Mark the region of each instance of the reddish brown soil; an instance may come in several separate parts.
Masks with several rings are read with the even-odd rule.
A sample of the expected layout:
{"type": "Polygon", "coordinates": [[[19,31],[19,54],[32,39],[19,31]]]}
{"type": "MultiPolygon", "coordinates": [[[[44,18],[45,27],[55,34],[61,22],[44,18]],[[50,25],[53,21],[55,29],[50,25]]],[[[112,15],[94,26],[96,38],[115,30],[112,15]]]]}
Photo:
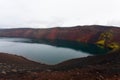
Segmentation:
{"type": "Polygon", "coordinates": [[[102,33],[112,31],[113,38],[112,36],[112,38],[114,42],[119,42],[120,44],[120,36],[119,38],[120,32],[120,28],[118,27],[107,26],[93,25],[86,26],[88,25],[85,26],[78,26],[66,28],[64,27],[57,27],[53,28],[41,29],[32,29],[28,28],[8,29],[0,29],[0,37],[15,37],[28,38],[37,39],[52,40],[60,40],[75,41],[87,43],[95,43],[99,38],[101,34],[102,33]]]}
{"type": "MultiPolygon", "coordinates": [[[[2,71],[1,70],[0,80],[120,80],[120,51],[116,51],[116,52],[104,55],[98,56],[87,57],[85,58],[80,58],[66,61],[56,65],[50,66],[44,65],[44,69],[42,66],[42,70],[38,70],[41,69],[42,64],[38,64],[38,63],[30,61],[20,56],[13,55],[0,53],[0,59],[1,63],[0,66],[8,66],[10,61],[10,64],[14,64],[14,66],[18,66],[19,63],[19,66],[23,65],[26,66],[29,64],[32,64],[28,67],[31,69],[28,69],[25,67],[22,68],[23,70],[23,68],[27,70],[25,71],[20,71],[18,70],[22,67],[18,67],[19,69],[16,68],[14,68],[14,70],[11,70],[13,67],[9,69],[9,72],[6,71],[6,73],[2,71]],[[39,65],[39,67],[36,71],[35,66],[38,66],[39,65]],[[7,64],[2,64],[2,63],[6,63],[7,64]],[[2,59],[4,56],[4,60],[2,59]],[[30,67],[35,67],[33,68],[30,67]],[[16,69],[16,72],[15,70],[16,69]]],[[[5,70],[4,68],[0,67],[1,69],[5,70]]]]}
{"type": "Polygon", "coordinates": [[[17,74],[19,73],[15,74],[3,75],[2,76],[0,80],[10,80],[8,79],[17,80],[119,80],[120,78],[120,74],[115,73],[113,74],[104,73],[100,72],[103,70],[93,69],[88,69],[84,68],[86,69],[77,69],[66,71],[55,71],[47,72],[49,71],[37,72],[21,73],[17,74]]]}

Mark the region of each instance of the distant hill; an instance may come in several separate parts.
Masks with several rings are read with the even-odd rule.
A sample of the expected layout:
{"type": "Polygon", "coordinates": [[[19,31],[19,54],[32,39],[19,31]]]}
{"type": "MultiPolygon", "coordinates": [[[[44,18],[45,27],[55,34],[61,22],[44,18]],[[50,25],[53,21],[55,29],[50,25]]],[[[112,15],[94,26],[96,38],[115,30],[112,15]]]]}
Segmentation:
{"type": "Polygon", "coordinates": [[[87,26],[82,26],[66,27],[59,27],[44,29],[37,29],[27,28],[23,28],[7,29],[0,29],[0,37],[15,37],[28,38],[35,39],[40,40],[38,39],[49,40],[59,40],[74,41],[88,43],[97,44],[101,45],[106,46],[106,44],[111,44],[107,46],[110,46],[112,48],[116,47],[118,48],[119,43],[120,45],[120,36],[119,38],[120,32],[120,28],[118,27],[109,26],[93,25],[85,25],[87,26]]]}

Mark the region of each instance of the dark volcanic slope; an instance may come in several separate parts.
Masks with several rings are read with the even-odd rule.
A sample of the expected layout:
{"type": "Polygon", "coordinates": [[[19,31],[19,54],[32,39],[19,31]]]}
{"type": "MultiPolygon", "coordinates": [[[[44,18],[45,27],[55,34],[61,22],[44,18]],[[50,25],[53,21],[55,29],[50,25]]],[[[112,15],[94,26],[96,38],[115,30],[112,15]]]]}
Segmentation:
{"type": "MultiPolygon", "coordinates": [[[[11,55],[5,54],[6,55],[0,54],[0,55],[4,55],[1,57],[8,57],[8,62],[6,63],[5,58],[0,64],[0,72],[1,70],[0,80],[32,80],[119,80],[120,78],[120,51],[116,51],[116,52],[104,55],[99,56],[95,56],[83,58],[75,59],[67,61],[64,62],[57,65],[54,65],[49,68],[50,69],[44,67],[44,69],[43,71],[39,71],[40,68],[41,70],[41,66],[36,72],[35,68],[36,70],[35,66],[32,71],[28,70],[25,72],[24,71],[21,73],[18,71],[22,69],[20,68],[13,68],[13,66],[16,66],[16,64],[17,62],[21,64],[21,61],[25,61],[24,64],[24,65],[28,64],[32,64],[36,65],[36,63],[34,63],[23,58],[18,56],[11,55]],[[4,73],[10,70],[15,73],[6,74],[4,73]],[[14,62],[14,63],[11,64],[14,64],[14,65],[9,65],[7,63],[11,62],[9,63],[14,62]],[[12,68],[10,69],[9,70],[7,69],[11,67],[9,66],[12,66],[12,68]],[[17,59],[19,59],[16,62],[13,61],[17,59]],[[17,70],[17,72],[15,71],[17,70]]],[[[22,70],[25,69],[27,68],[23,68],[22,70]]]]}
{"type": "Polygon", "coordinates": [[[95,67],[98,66],[101,68],[103,67],[106,68],[106,69],[111,67],[112,68],[119,67],[115,69],[119,71],[117,72],[120,72],[120,61],[119,63],[120,59],[120,50],[119,50],[117,51],[103,55],[95,56],[90,56],[83,58],[79,58],[66,61],[56,65],[55,64],[56,70],[67,70],[77,68],[83,68],[93,66],[95,67]],[[114,66],[117,65],[119,66],[114,66]]]}
{"type": "Polygon", "coordinates": [[[112,38],[114,42],[120,42],[120,36],[119,38],[120,32],[120,28],[116,27],[106,26],[108,27],[104,26],[96,25],[92,25],[90,26],[79,26],[67,28],[62,28],[58,27],[54,28],[42,29],[36,29],[24,28],[18,29],[20,28],[16,29],[1,29],[0,32],[0,37],[20,37],[25,38],[23,37],[27,38],[40,39],[55,40],[63,40],[76,41],[80,42],[95,43],[99,38],[102,33],[109,32],[111,31],[111,33],[113,36],[112,38]]]}
{"type": "MultiPolygon", "coordinates": [[[[21,56],[10,54],[4,53],[0,53],[0,63],[4,63],[2,62],[7,63],[13,64],[11,63],[20,64],[32,64],[36,62],[34,62],[29,60],[21,56]]],[[[37,62],[36,64],[38,64],[37,62]]]]}
{"type": "Polygon", "coordinates": [[[4,53],[0,53],[0,73],[4,73],[3,72],[7,73],[12,72],[12,70],[16,72],[21,72],[35,70],[39,70],[37,69],[41,70],[44,70],[46,68],[44,67],[48,67],[44,64],[39,63],[32,61],[31,61],[21,56],[19,56],[11,54],[4,53]]]}

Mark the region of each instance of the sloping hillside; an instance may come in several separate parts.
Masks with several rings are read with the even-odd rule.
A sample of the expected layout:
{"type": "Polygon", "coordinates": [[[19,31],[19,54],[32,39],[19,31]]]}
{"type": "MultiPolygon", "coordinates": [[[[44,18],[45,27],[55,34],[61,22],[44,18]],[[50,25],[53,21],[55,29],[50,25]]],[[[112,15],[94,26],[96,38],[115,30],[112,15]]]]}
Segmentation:
{"type": "MultiPolygon", "coordinates": [[[[56,65],[48,66],[50,67],[45,67],[45,64],[41,69],[41,66],[36,65],[36,62],[34,62],[34,63],[24,58],[18,56],[7,54],[0,53],[1,56],[2,54],[2,57],[8,57],[8,59],[6,58],[4,58],[4,61],[0,56],[0,61],[3,60],[0,64],[0,80],[11,80],[9,79],[16,80],[119,80],[120,78],[120,51],[116,51],[116,52],[99,56],[95,56],[83,58],[80,58],[66,61],[56,65]],[[29,68],[31,69],[26,68],[25,66],[28,66],[29,63],[30,65],[31,64],[33,68],[31,68],[29,64],[29,68]],[[20,67],[15,68],[17,67],[18,62],[20,67]],[[24,66],[24,68],[21,68],[22,65],[24,65],[24,66]],[[6,71],[10,71],[8,72],[6,74],[6,71]],[[16,60],[16,62],[13,61],[16,60]],[[38,67],[37,69],[35,68],[38,67]],[[9,63],[10,61],[10,65],[9,63]],[[24,71],[25,70],[27,71],[24,71]]],[[[40,63],[39,65],[41,65],[40,63]]]]}
{"type": "Polygon", "coordinates": [[[113,37],[113,41],[120,42],[120,37],[119,39],[120,32],[120,28],[116,27],[108,26],[92,25],[90,26],[82,26],[68,27],[70,28],[64,27],[59,27],[44,29],[38,29],[24,28],[8,29],[0,29],[0,37],[23,37],[27,38],[42,39],[56,40],[56,39],[60,40],[64,40],[75,41],[86,42],[93,43],[97,41],[102,33],[106,32],[110,32],[110,30],[112,35],[113,35],[112,39],[113,37]]]}

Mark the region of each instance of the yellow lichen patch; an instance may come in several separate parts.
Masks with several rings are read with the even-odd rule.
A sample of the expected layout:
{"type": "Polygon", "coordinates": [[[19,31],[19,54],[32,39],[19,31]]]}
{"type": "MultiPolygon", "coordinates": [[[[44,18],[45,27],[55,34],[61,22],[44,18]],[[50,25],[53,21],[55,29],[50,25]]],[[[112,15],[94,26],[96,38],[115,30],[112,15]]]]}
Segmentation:
{"type": "Polygon", "coordinates": [[[104,46],[105,44],[105,40],[100,40],[95,43],[98,45],[104,46]]]}
{"type": "Polygon", "coordinates": [[[110,31],[105,32],[100,34],[99,39],[96,43],[96,44],[104,47],[105,48],[109,47],[108,46],[108,44],[110,44],[112,40],[113,36],[112,32],[110,31]]]}
{"type": "Polygon", "coordinates": [[[108,32],[101,33],[100,38],[99,36],[99,40],[103,40],[103,39],[108,41],[112,40],[113,36],[113,33],[110,31],[106,31],[108,32]]]}
{"type": "Polygon", "coordinates": [[[120,49],[120,44],[116,43],[118,42],[113,42],[113,35],[112,30],[105,32],[100,34],[99,39],[96,43],[97,45],[102,47],[112,49],[112,51],[114,51],[120,49]]]}
{"type": "Polygon", "coordinates": [[[120,45],[118,43],[114,42],[110,43],[112,44],[108,44],[108,48],[113,49],[113,50],[120,49],[120,45]]]}

